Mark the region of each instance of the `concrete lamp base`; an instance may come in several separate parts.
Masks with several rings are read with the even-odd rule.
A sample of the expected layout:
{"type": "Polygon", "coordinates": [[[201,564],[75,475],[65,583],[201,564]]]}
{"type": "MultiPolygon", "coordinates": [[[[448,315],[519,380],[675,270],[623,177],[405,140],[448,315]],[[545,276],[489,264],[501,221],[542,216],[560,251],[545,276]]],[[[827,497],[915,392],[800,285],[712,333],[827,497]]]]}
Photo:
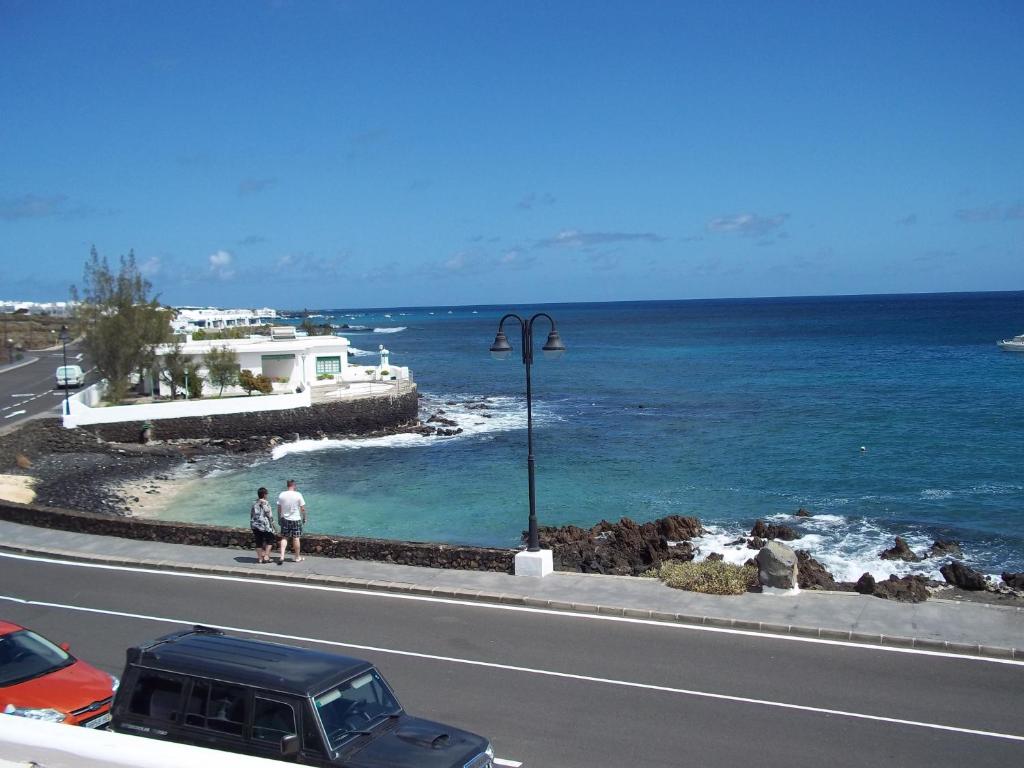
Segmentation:
{"type": "Polygon", "coordinates": [[[553,565],[552,552],[548,549],[535,552],[522,551],[516,554],[514,560],[514,572],[516,576],[545,577],[553,572],[553,565]]]}

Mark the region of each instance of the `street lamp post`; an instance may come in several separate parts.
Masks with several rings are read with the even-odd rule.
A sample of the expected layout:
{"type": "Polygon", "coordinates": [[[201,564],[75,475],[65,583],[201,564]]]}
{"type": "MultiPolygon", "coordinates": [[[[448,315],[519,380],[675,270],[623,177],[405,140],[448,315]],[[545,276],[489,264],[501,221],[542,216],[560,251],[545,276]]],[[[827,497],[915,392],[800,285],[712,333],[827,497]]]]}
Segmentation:
{"type": "Polygon", "coordinates": [[[63,357],[63,365],[64,403],[64,415],[66,416],[70,414],[68,394],[69,387],[69,383],[67,375],[67,360],[66,347],[70,337],[69,336],[67,325],[62,325],[59,337],[62,345],[63,357]]]}
{"type": "Polygon", "coordinates": [[[560,338],[554,319],[546,313],[539,312],[525,320],[516,313],[508,313],[501,318],[494,342],[489,350],[495,359],[507,359],[513,350],[503,330],[504,322],[512,317],[521,326],[522,358],[525,369],[526,383],[528,454],[527,460],[529,499],[529,510],[526,557],[520,552],[516,557],[516,574],[543,576],[551,572],[551,553],[540,549],[536,511],[535,476],[535,460],[533,452],[532,425],[532,399],[531,368],[533,361],[533,323],[540,318],[544,318],[551,324],[547,340],[542,349],[545,357],[558,359],[566,350],[560,338]]]}

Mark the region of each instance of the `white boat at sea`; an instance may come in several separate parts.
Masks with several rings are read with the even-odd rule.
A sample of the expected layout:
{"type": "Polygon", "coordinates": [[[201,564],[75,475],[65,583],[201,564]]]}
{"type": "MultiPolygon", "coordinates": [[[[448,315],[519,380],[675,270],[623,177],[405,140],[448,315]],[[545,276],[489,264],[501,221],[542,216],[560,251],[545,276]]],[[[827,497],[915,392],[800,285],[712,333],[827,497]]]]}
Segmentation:
{"type": "Polygon", "coordinates": [[[1012,339],[1006,339],[996,342],[998,346],[1005,351],[1024,352],[1024,333],[1013,337],[1012,339]]]}

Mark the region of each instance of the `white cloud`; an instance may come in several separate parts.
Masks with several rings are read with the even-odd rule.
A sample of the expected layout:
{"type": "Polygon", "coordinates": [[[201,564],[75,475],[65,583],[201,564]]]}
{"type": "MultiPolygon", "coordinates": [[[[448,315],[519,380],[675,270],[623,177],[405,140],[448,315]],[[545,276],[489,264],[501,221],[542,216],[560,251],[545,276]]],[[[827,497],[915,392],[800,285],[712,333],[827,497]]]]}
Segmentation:
{"type": "Polygon", "coordinates": [[[235,276],[235,270],[233,264],[234,257],[229,251],[223,250],[219,250],[208,256],[210,274],[211,273],[216,279],[227,280],[235,276]]]}
{"type": "Polygon", "coordinates": [[[707,229],[712,232],[731,233],[737,233],[743,236],[763,236],[781,227],[790,216],[786,214],[778,214],[771,216],[762,216],[751,212],[712,218],[707,224],[707,229]]]}

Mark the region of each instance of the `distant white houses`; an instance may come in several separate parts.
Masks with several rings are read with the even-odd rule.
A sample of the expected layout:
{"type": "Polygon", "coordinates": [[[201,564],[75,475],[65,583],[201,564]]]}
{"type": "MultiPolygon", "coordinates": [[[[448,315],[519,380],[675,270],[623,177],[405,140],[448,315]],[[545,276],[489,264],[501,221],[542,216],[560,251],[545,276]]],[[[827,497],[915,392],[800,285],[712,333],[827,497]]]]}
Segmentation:
{"type": "Polygon", "coordinates": [[[11,314],[18,312],[23,312],[33,315],[44,315],[66,317],[72,314],[75,306],[74,302],[37,302],[0,299],[0,313],[11,314]]]}
{"type": "Polygon", "coordinates": [[[240,327],[254,327],[271,324],[277,319],[277,313],[275,309],[265,307],[257,309],[222,309],[211,307],[182,306],[174,308],[175,316],[171,323],[172,331],[177,334],[192,333],[201,330],[217,330],[240,327]]]}

